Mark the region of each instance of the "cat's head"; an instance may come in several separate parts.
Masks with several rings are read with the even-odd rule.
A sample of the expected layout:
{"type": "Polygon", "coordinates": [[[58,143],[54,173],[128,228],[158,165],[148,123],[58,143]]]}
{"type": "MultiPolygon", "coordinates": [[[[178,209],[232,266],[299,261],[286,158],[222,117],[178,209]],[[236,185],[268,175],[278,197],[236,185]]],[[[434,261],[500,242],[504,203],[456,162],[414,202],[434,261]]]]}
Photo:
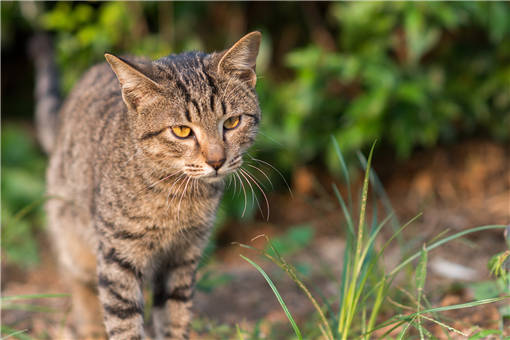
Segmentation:
{"type": "Polygon", "coordinates": [[[109,54],[105,56],[120,82],[123,99],[128,109],[128,118],[132,134],[138,149],[154,167],[164,172],[179,174],[183,173],[190,177],[197,178],[207,181],[216,181],[240,167],[242,163],[242,155],[255,139],[261,114],[255,88],[256,79],[255,68],[261,37],[260,32],[252,32],[243,37],[229,49],[222,52],[209,54],[194,52],[168,56],[152,62],[132,63],[109,54]]]}

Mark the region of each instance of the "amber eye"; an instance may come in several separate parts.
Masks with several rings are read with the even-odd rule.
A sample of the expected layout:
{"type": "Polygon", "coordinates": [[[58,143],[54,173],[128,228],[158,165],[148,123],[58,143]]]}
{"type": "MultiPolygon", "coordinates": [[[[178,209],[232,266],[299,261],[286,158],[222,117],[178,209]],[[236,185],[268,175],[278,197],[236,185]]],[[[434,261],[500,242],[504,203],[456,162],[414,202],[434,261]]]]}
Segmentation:
{"type": "Polygon", "coordinates": [[[240,116],[235,116],[237,117],[232,117],[228,119],[224,122],[224,127],[226,130],[230,130],[236,128],[239,124],[240,120],[240,116]]]}
{"type": "Polygon", "coordinates": [[[174,126],[171,128],[174,135],[179,138],[186,138],[190,136],[192,131],[190,127],[184,126],[180,125],[182,126],[174,126]]]}

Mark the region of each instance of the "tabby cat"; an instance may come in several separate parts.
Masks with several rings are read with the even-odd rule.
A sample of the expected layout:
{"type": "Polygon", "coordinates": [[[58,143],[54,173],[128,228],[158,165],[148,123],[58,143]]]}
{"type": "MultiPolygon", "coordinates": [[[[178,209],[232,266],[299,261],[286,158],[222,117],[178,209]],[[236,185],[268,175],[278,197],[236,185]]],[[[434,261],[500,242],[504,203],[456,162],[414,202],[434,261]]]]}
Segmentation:
{"type": "MultiPolygon", "coordinates": [[[[260,32],[251,32],[227,50],[210,54],[192,52],[169,56],[153,61],[142,59],[124,59],[105,53],[107,62],[91,68],[78,83],[60,109],[56,120],[54,88],[48,83],[38,85],[37,94],[41,104],[37,109],[38,121],[43,123],[39,133],[45,136],[44,146],[51,155],[47,175],[47,192],[51,197],[46,206],[51,236],[57,250],[64,276],[70,284],[76,338],[81,339],[105,338],[103,319],[108,339],[144,339],[144,313],[143,285],[147,281],[153,286],[152,318],[156,339],[186,339],[188,335],[196,268],[207,240],[224,187],[224,176],[234,173],[243,163],[243,154],[255,139],[261,114],[255,89],[256,78],[255,65],[261,38],[260,32]],[[53,128],[53,139],[49,138],[48,127],[53,128]]],[[[44,81],[44,72],[52,71],[51,62],[41,56],[38,79],[44,81]]]]}

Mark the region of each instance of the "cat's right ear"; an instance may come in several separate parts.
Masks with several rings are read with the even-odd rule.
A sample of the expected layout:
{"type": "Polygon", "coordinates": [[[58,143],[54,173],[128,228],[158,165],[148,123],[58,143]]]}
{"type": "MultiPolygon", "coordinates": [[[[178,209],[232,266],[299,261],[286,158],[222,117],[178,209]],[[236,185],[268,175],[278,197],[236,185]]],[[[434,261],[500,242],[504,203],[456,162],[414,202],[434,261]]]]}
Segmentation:
{"type": "Polygon", "coordinates": [[[223,52],[217,66],[217,72],[225,74],[233,74],[240,78],[245,80],[253,87],[255,87],[256,81],[256,75],[255,71],[256,67],[256,59],[258,55],[261,41],[261,32],[255,31],[244,36],[229,49],[227,51],[223,52]]]}
{"type": "Polygon", "coordinates": [[[127,61],[108,53],[105,53],[105,57],[118,79],[121,86],[123,100],[128,106],[136,110],[139,107],[140,103],[147,99],[156,91],[161,87],[159,85],[127,61]]]}

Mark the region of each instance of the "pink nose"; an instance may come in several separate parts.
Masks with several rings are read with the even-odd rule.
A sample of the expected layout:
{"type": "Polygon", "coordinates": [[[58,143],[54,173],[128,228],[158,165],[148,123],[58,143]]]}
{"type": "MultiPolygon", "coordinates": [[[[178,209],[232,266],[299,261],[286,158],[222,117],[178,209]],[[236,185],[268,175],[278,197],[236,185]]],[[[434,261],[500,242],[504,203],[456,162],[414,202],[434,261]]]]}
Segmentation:
{"type": "Polygon", "coordinates": [[[220,158],[222,159],[217,159],[207,160],[206,163],[210,165],[210,166],[216,170],[218,170],[225,162],[226,158],[220,158]]]}

